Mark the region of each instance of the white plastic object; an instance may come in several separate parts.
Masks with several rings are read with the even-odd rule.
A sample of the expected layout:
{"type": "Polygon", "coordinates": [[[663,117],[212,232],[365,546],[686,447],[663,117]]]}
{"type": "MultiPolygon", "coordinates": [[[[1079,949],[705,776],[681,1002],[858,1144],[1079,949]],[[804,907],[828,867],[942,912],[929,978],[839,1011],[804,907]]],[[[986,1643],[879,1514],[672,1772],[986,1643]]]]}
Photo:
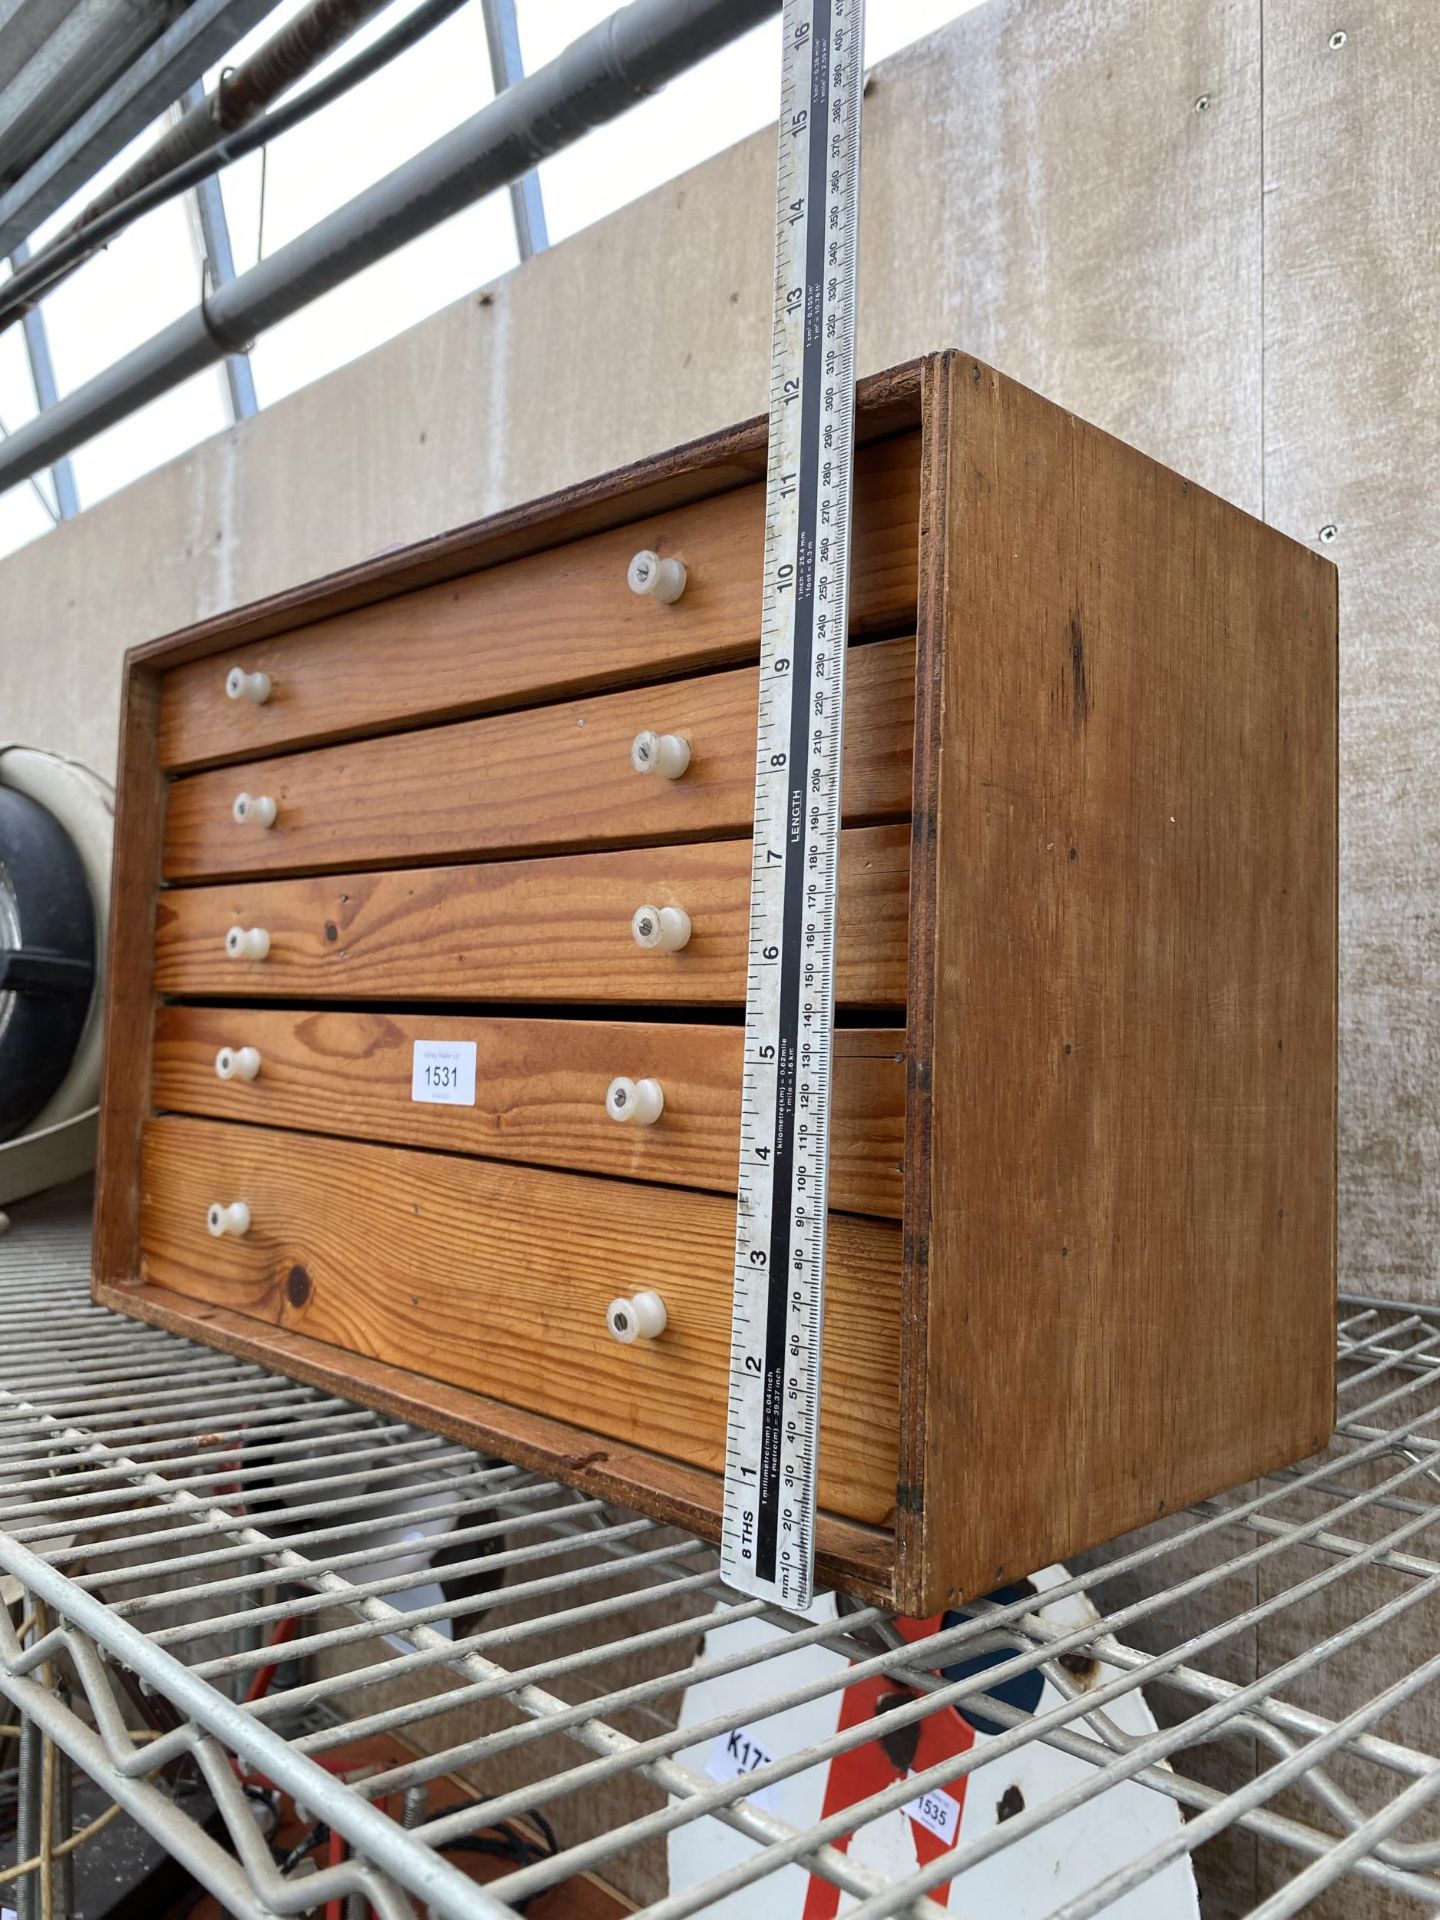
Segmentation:
{"type": "Polygon", "coordinates": [[[270,951],[270,936],[266,929],[258,927],[246,929],[233,925],[227,932],[225,946],[227,957],[235,959],[264,960],[270,951]]]}
{"type": "Polygon", "coordinates": [[[241,1199],[226,1205],[211,1203],[207,1215],[207,1227],[210,1234],[215,1237],[233,1236],[240,1237],[248,1233],[251,1223],[251,1213],[247,1203],[241,1199]]]}
{"type": "Polygon", "coordinates": [[[218,1078],[225,1080],[238,1079],[250,1082],[255,1079],[260,1069],[261,1057],[258,1049],[253,1046],[243,1046],[236,1048],[225,1046],[218,1050],[215,1060],[215,1070],[218,1078]]]}
{"type": "Polygon", "coordinates": [[[656,1339],[664,1332],[668,1323],[668,1315],[662,1298],[656,1292],[643,1290],[630,1297],[619,1297],[610,1302],[606,1316],[608,1329],[614,1339],[621,1344],[632,1344],[639,1338],[656,1339]]]}
{"type": "Polygon", "coordinates": [[[685,737],[672,734],[658,734],[650,730],[643,730],[635,736],[630,753],[631,765],[636,772],[644,774],[655,773],[668,780],[679,779],[689,767],[691,755],[690,743],[685,737]]]}
{"type": "Polygon", "coordinates": [[[271,697],[272,685],[270,676],[263,671],[248,672],[237,665],[231,668],[227,675],[225,686],[227,697],[233,700],[247,700],[257,705],[264,705],[271,697]]]}
{"type": "Polygon", "coordinates": [[[239,824],[252,824],[268,829],[274,825],[277,814],[277,803],[273,797],[266,795],[253,796],[247,792],[241,792],[235,798],[232,808],[233,819],[239,824]]]}
{"type": "Polygon", "coordinates": [[[645,1126],[653,1125],[661,1116],[664,1106],[664,1094],[660,1083],[652,1078],[643,1078],[638,1081],[622,1076],[614,1079],[607,1090],[605,1105],[609,1118],[620,1123],[635,1123],[645,1126]]]}
{"type": "Polygon", "coordinates": [[[664,604],[672,604],[681,597],[687,585],[687,571],[683,562],[673,557],[660,558],[653,550],[641,550],[634,555],[628,568],[628,583],[632,591],[638,595],[651,597],[664,604]]]}
{"type": "Polygon", "coordinates": [[[674,907],[660,908],[647,904],[636,909],[631,924],[633,937],[639,947],[670,952],[684,948],[691,938],[692,926],[689,914],[683,909],[674,907]]]}
{"type": "MultiPolygon", "coordinates": [[[[20,1133],[0,1143],[0,1206],[78,1175],[94,1165],[100,1071],[104,991],[91,994],[91,1004],[68,1069],[52,1096],[20,1133]]],[[[0,742],[0,787],[12,787],[37,801],[56,817],[73,841],[81,859],[94,908],[96,938],[95,979],[103,980],[114,833],[114,787],[78,762],[53,753],[0,742]]]]}

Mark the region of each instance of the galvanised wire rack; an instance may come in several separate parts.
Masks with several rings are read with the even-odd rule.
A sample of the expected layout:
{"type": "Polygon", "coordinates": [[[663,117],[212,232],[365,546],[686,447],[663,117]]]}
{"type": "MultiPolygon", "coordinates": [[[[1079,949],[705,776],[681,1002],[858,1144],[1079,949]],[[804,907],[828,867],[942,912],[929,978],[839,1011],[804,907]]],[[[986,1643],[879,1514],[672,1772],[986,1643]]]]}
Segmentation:
{"type": "MultiPolygon", "coordinates": [[[[1116,1543],[1032,1591],[977,1605],[910,1639],[873,1607],[799,1621],[725,1589],[708,1546],[242,1362],[93,1308],[87,1299],[88,1207],[82,1195],[22,1207],[0,1250],[0,1569],[13,1583],[0,1618],[0,1686],[20,1733],[18,1845],[54,1851],[50,1754],[67,1756],[242,1920],[315,1911],[472,1920],[508,1913],[581,1871],[651,1887],[638,1906],[650,1918],[779,1911],[782,1874],[809,1873],[820,1911],[880,1915],[1180,1914],[1194,1909],[1189,1866],[1233,1880],[1234,1849],[1268,1861],[1254,1916],[1369,1911],[1360,1883],[1382,1889],[1375,1912],[1433,1912],[1440,1903],[1440,1758],[1403,1737],[1440,1673],[1440,1562],[1428,1537],[1440,1516],[1440,1314],[1352,1297],[1341,1306],[1341,1425],[1327,1454],[1116,1543]],[[928,1792],[951,1796],[1010,1769],[1029,1789],[886,1871],[863,1841],[928,1792]],[[452,1843],[508,1819],[549,1823],[556,1840],[482,1887],[462,1872],[452,1843]],[[277,1858],[254,1817],[254,1782],[288,1793],[330,1832],[328,1865],[277,1858]],[[895,1761],[889,1783],[831,1814],[795,1820],[797,1783],[825,1778],[878,1738],[895,1761]],[[382,1730],[403,1735],[413,1756],[356,1780],[326,1768],[327,1756],[382,1730]],[[446,1587],[427,1596],[415,1544],[444,1524],[446,1587]],[[427,1812],[426,1783],[457,1773],[480,1787],[456,1809],[427,1812]],[[705,1759],[743,1729],[753,1770],[727,1778],[705,1759]],[[925,1737],[944,1717],[970,1744],[927,1766],[925,1737]],[[201,1781],[220,1818],[203,1825],[176,1786],[201,1781]],[[847,1726],[842,1700],[881,1680],[875,1707],[847,1726]],[[724,1843],[711,1856],[682,1844],[705,1832],[724,1843]],[[712,1859],[666,1881],[669,1860],[712,1859]],[[831,1728],[798,1744],[786,1727],[831,1728]]],[[[42,1912],[39,1868],[0,1892],[27,1919],[42,1912]]]]}

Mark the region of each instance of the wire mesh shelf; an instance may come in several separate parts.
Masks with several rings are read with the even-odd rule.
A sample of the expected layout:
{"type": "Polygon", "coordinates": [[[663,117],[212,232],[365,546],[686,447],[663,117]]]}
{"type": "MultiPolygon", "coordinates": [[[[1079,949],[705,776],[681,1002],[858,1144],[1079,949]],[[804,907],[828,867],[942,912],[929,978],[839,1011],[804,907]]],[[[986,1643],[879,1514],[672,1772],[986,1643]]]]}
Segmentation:
{"type": "Polygon", "coordinates": [[[36,1803],[35,1741],[52,1742],[242,1920],[329,1909],[466,1920],[511,1913],[582,1872],[625,1886],[650,1920],[698,1913],[1043,1916],[1196,1914],[1196,1859],[1209,1913],[1369,1913],[1440,1907],[1440,1759],[1432,1752],[1440,1564],[1426,1538],[1439,1516],[1440,1314],[1350,1298],[1340,1320],[1342,1422],[1328,1452],[931,1623],[895,1623],[874,1608],[823,1607],[800,1621],[725,1589],[707,1545],[492,1459],[89,1304],[87,1208],[74,1195],[22,1208],[0,1250],[0,1683],[20,1727],[18,1847],[52,1839],[36,1803]],[[286,1793],[329,1835],[328,1860],[272,1847],[256,1815],[256,1793],[286,1793]],[[487,1885],[469,1877],[459,1848],[497,1830],[522,1837],[487,1885]],[[361,1740],[398,1735],[405,1752],[356,1776],[339,1764],[361,1740]],[[199,1779],[222,1821],[201,1824],[180,1789],[199,1779]],[[437,1809],[428,1787],[458,1776],[469,1794],[437,1809]]]}

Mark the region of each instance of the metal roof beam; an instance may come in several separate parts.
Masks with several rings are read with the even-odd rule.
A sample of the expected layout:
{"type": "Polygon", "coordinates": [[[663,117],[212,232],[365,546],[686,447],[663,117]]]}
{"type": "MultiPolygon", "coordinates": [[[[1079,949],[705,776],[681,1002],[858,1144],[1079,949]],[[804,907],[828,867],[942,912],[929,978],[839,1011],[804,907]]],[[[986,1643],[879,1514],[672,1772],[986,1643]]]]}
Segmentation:
{"type": "Polygon", "coordinates": [[[50,19],[50,31],[37,41],[22,18],[0,33],[0,179],[9,184],[36,160],[67,126],[158,37],[181,9],[181,0],[146,7],[141,0],[76,0],[61,17],[50,19]]]}
{"type": "Polygon", "coordinates": [[[274,0],[195,0],[50,144],[0,196],[0,254],[10,253],[51,213],[63,203],[234,45],[270,8],[274,0]]]}

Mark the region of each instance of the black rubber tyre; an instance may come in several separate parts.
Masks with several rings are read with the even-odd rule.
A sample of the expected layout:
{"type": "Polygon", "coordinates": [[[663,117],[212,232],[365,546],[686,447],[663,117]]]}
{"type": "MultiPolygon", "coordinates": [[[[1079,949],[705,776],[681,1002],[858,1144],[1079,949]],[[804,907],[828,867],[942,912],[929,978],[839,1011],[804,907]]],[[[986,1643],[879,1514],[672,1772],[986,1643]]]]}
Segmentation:
{"type": "Polygon", "coordinates": [[[93,993],[96,951],[94,907],[79,852],[60,822],[34,799],[11,788],[0,786],[0,1141],[16,1136],[34,1119],[64,1080],[85,1023],[93,993]]]}

